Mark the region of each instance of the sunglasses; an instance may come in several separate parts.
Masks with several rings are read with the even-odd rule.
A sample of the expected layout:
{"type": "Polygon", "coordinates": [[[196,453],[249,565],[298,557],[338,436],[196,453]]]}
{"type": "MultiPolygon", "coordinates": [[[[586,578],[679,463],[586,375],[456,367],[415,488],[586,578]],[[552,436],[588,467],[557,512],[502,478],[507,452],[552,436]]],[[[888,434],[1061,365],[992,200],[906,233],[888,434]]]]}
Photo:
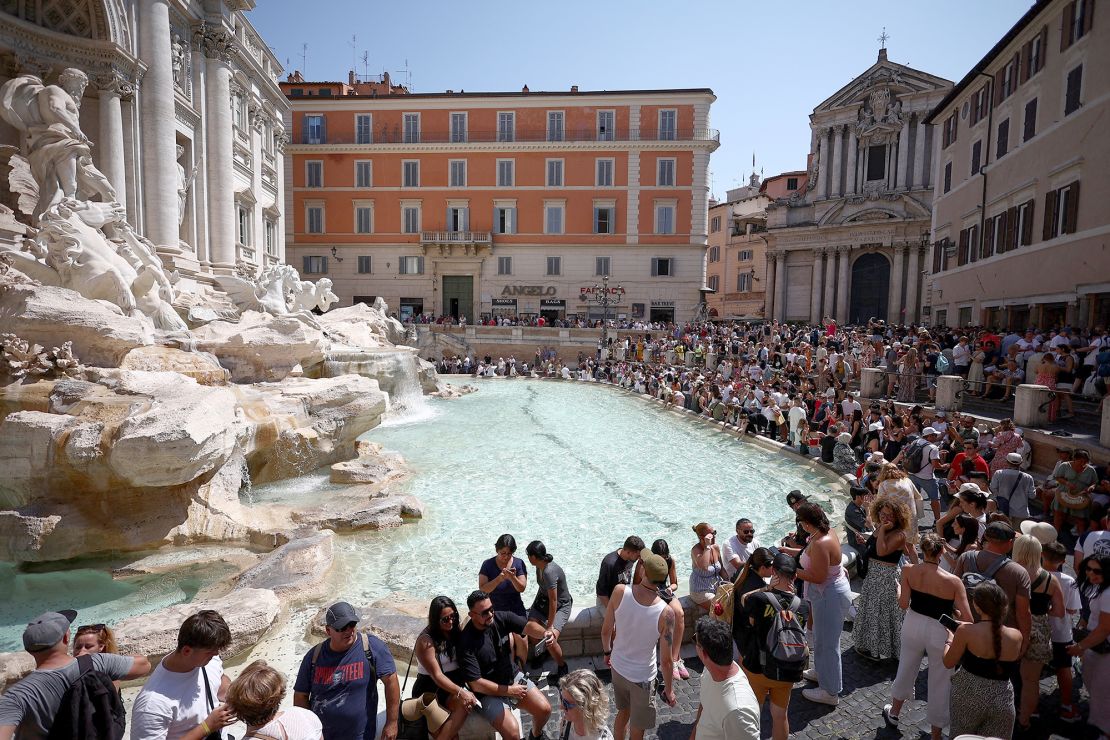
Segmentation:
{"type": "Polygon", "coordinates": [[[566,699],[560,694],[560,703],[564,711],[568,711],[574,709],[578,707],[578,705],[571,702],[566,699]]]}
{"type": "Polygon", "coordinates": [[[98,631],[106,629],[108,625],[101,623],[98,624],[84,625],[78,627],[76,631],[81,632],[87,630],[94,630],[98,631]]]}
{"type": "Polygon", "coordinates": [[[454,622],[457,618],[457,614],[452,614],[450,615],[444,615],[439,618],[439,622],[442,624],[450,624],[454,622]]]}
{"type": "Polygon", "coordinates": [[[740,531],[743,534],[755,534],[755,530],[753,529],[744,529],[740,531]]]}
{"type": "Polygon", "coordinates": [[[333,628],[334,631],[339,632],[345,632],[349,631],[353,629],[357,626],[357,622],[352,622],[340,628],[333,628]]]}
{"type": "Polygon", "coordinates": [[[1102,568],[1098,567],[1094,567],[1090,565],[1086,565],[1086,571],[1091,573],[1100,574],[1100,576],[1103,572],[1102,568]]]}
{"type": "Polygon", "coordinates": [[[477,613],[478,616],[487,617],[494,615],[494,607],[490,607],[477,613]]]}

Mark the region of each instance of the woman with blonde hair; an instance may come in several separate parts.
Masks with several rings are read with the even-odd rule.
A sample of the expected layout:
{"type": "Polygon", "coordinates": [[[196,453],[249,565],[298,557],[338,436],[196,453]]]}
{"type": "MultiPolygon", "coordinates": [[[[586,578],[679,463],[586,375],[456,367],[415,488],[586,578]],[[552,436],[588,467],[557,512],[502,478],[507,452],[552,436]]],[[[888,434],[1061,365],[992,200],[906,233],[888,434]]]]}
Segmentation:
{"type": "Polygon", "coordinates": [[[607,726],[609,711],[609,701],[607,692],[595,674],[587,669],[579,669],[568,674],[560,681],[560,701],[563,711],[562,727],[558,736],[561,740],[612,740],[613,736],[607,726]]]}
{"type": "Polygon", "coordinates": [[[1031,535],[1023,534],[1016,537],[1012,551],[1013,560],[1025,568],[1030,578],[1030,611],[1032,615],[1032,625],[1029,646],[1020,663],[1021,687],[1018,717],[1018,726],[1024,730],[1029,730],[1031,716],[1036,710],[1039,697],[1039,683],[1041,672],[1053,656],[1050,617],[1062,617],[1065,613],[1063,592],[1057,580],[1041,566],[1041,542],[1031,535]]]}
{"type": "MultiPolygon", "coordinates": [[[[895,464],[889,463],[883,467],[878,476],[878,484],[877,495],[886,496],[899,500],[906,506],[909,519],[908,531],[911,544],[916,542],[918,529],[917,500],[923,500],[916,486],[911,480],[908,474],[895,464]]],[[[916,563],[916,554],[911,559],[916,563]]]]}
{"type": "Polygon", "coordinates": [[[945,544],[937,533],[929,532],[922,537],[923,563],[902,567],[899,606],[905,610],[897,674],[891,689],[892,702],[883,708],[883,718],[889,725],[896,726],[904,703],[913,697],[915,684],[922,658],[928,655],[928,699],[926,712],[933,740],[941,740],[943,728],[949,724],[949,696],[952,671],[944,666],[943,657],[949,633],[940,620],[944,615],[970,621],[972,617],[964,584],[960,578],[939,568],[945,544]]]}
{"type": "Polygon", "coordinates": [[[257,660],[247,666],[228,688],[225,703],[248,728],[244,740],[255,738],[262,740],[323,740],[322,725],[318,717],[310,710],[293,706],[278,710],[286,694],[286,681],[282,674],[272,668],[263,660],[257,660]]]}
{"type": "Polygon", "coordinates": [[[868,541],[869,567],[861,588],[852,635],[856,652],[869,659],[877,660],[897,658],[900,650],[900,635],[903,615],[898,602],[899,563],[903,554],[907,554],[912,548],[908,537],[909,515],[906,506],[900,499],[889,496],[880,496],[871,504],[870,517],[877,527],[868,541]]]}

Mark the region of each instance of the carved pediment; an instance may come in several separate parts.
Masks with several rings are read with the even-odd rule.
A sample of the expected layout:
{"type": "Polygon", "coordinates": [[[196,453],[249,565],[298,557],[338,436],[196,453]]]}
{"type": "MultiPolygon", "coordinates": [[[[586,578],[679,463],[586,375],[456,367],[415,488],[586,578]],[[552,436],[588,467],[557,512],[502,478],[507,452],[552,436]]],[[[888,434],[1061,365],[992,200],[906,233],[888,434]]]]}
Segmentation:
{"type": "Polygon", "coordinates": [[[877,62],[862,74],[837,91],[814,109],[814,114],[850,107],[861,106],[870,102],[872,95],[879,91],[886,90],[893,97],[897,97],[936,90],[946,90],[954,84],[949,80],[883,59],[877,62]]]}

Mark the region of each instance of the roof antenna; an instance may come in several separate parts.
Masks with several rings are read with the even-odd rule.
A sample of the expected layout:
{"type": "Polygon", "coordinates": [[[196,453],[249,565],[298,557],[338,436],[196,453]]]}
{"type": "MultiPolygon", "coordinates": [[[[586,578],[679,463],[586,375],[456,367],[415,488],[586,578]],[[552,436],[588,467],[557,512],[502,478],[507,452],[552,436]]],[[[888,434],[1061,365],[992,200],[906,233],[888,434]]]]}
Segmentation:
{"type": "Polygon", "coordinates": [[[353,72],[357,72],[357,36],[353,34],[349,43],[352,49],[352,64],[351,69],[353,72]]]}
{"type": "Polygon", "coordinates": [[[307,79],[307,53],[308,43],[302,43],[302,72],[307,79]]]}
{"type": "Polygon", "coordinates": [[[364,70],[364,78],[369,79],[368,62],[368,50],[364,50],[362,57],[362,61],[364,70]]]}

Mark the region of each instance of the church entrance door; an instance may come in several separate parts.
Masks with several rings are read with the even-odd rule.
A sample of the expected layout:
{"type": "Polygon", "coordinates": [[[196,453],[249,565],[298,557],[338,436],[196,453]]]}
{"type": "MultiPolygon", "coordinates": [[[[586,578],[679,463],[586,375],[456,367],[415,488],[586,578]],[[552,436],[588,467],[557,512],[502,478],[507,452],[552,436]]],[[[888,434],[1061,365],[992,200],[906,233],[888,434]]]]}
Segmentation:
{"type": "Polygon", "coordinates": [[[889,260],[883,255],[876,253],[869,253],[858,258],[852,266],[850,300],[848,321],[852,324],[865,324],[870,318],[885,319],[887,315],[891,266],[889,260]]]}

